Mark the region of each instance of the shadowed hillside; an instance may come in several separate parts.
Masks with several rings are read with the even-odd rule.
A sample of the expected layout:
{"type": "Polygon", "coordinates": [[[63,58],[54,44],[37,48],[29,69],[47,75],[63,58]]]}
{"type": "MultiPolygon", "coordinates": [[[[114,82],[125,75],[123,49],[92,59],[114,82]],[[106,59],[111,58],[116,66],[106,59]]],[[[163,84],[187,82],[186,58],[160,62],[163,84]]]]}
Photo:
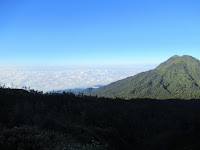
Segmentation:
{"type": "Polygon", "coordinates": [[[83,96],[85,95],[76,96],[72,93],[65,93],[61,94],[55,93],[44,94],[32,90],[31,93],[23,90],[0,89],[0,150],[15,150],[20,149],[27,150],[46,149],[95,150],[131,150],[135,149],[140,150],[181,150],[185,149],[200,150],[199,140],[200,136],[200,100],[194,100],[186,101],[182,100],[168,100],[162,101],[150,99],[135,99],[128,101],[120,99],[111,99],[83,96]]]}

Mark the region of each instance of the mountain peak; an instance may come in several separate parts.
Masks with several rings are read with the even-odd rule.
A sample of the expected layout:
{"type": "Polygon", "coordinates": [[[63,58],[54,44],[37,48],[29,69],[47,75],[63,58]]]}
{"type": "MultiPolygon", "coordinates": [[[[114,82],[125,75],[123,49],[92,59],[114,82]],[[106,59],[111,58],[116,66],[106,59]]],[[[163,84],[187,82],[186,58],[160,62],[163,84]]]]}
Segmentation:
{"type": "Polygon", "coordinates": [[[166,61],[160,64],[157,68],[159,68],[171,63],[172,62],[178,58],[180,58],[180,56],[176,55],[175,55],[171,57],[166,61]]]}
{"type": "Polygon", "coordinates": [[[197,60],[197,59],[191,56],[187,55],[184,55],[180,58],[191,59],[197,60]]]}
{"type": "Polygon", "coordinates": [[[166,61],[162,63],[157,67],[155,68],[158,70],[164,70],[171,65],[184,62],[186,64],[191,64],[197,62],[199,62],[199,60],[191,56],[187,55],[180,56],[176,55],[175,55],[171,57],[166,61]]]}
{"type": "Polygon", "coordinates": [[[176,59],[180,57],[181,56],[175,55],[171,57],[165,62],[170,62],[175,60],[176,59]]]}
{"type": "Polygon", "coordinates": [[[180,57],[179,55],[175,55],[171,57],[168,59],[172,59],[180,57]]]}

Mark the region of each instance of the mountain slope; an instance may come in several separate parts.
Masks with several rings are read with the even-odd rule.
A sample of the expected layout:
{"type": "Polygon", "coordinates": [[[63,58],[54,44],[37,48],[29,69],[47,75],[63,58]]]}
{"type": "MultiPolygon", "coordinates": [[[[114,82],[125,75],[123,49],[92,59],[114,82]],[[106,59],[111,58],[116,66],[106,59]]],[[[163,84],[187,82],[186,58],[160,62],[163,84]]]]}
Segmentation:
{"type": "Polygon", "coordinates": [[[167,99],[173,98],[184,99],[195,99],[200,98],[200,61],[195,58],[190,56],[185,55],[181,57],[177,56],[173,56],[165,62],[161,64],[156,68],[152,70],[145,72],[140,73],[134,76],[132,76],[122,80],[114,82],[106,86],[101,87],[88,92],[86,89],[85,93],[93,95],[103,96],[113,98],[118,97],[127,99],[136,98],[144,98],[167,99]]]}

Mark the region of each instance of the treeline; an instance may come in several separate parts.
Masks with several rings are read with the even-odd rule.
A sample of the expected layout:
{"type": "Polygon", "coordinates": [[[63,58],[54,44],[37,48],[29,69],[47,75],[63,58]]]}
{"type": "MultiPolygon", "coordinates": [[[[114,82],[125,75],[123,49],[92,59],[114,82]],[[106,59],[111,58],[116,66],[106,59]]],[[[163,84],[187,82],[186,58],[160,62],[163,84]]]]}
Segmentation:
{"type": "Polygon", "coordinates": [[[186,101],[184,100],[166,100],[140,99],[125,100],[121,99],[111,99],[88,96],[81,94],[77,96],[72,93],[61,93],[63,94],[53,93],[29,92],[24,90],[12,89],[8,89],[0,88],[0,149],[33,149],[68,149],[73,150],[77,149],[98,150],[114,150],[123,149],[130,150],[134,149],[141,150],[175,150],[191,149],[195,150],[200,148],[199,138],[200,136],[200,100],[195,100],[186,101]]]}

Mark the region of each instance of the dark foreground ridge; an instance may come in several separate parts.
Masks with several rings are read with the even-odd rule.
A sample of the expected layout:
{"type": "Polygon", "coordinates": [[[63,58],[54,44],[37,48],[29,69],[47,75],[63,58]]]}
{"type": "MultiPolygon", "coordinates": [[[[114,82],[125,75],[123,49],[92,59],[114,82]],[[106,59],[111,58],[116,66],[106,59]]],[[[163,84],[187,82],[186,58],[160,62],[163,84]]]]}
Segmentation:
{"type": "Polygon", "coordinates": [[[116,99],[100,98],[82,95],[76,96],[72,93],[66,93],[60,94],[56,93],[48,94],[44,94],[33,91],[31,93],[23,90],[0,89],[0,150],[15,150],[19,149],[28,150],[39,150],[48,149],[53,150],[57,149],[62,150],[66,149],[75,150],[159,150],[163,149],[168,150],[182,150],[186,149],[199,150],[200,146],[199,137],[200,139],[200,100],[194,100],[187,101],[183,100],[170,100],[136,99],[128,101],[120,99],[116,99]]]}
{"type": "Polygon", "coordinates": [[[158,67],[153,70],[148,71],[144,72],[138,74],[116,82],[114,82],[106,86],[101,87],[97,89],[89,89],[91,90],[86,89],[83,93],[88,94],[102,96],[106,97],[113,98],[117,97],[126,99],[139,98],[165,99],[200,99],[200,61],[193,57],[185,55],[181,57],[175,55],[169,59],[165,62],[160,64],[158,67]]]}

